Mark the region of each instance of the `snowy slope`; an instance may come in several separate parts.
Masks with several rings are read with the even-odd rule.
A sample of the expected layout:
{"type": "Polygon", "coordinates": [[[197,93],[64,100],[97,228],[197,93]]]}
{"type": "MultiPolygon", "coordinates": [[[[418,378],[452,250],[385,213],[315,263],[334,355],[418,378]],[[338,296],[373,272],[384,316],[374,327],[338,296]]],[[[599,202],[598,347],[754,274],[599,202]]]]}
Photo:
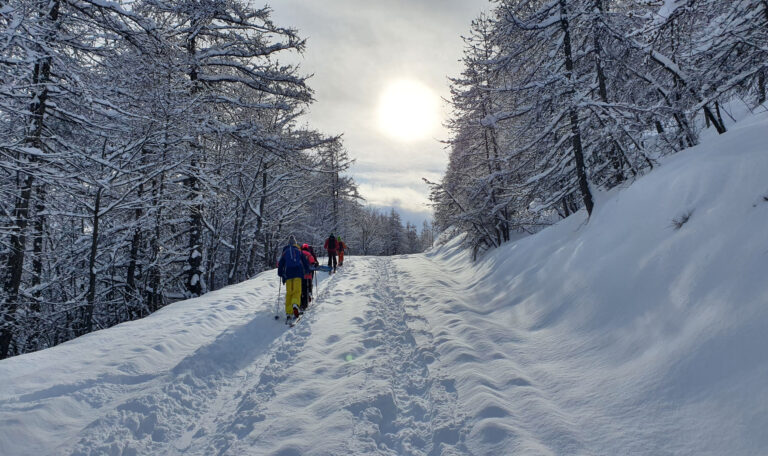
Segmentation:
{"type": "Polygon", "coordinates": [[[446,268],[451,291],[427,300],[425,310],[446,341],[440,358],[453,365],[463,410],[474,418],[469,447],[479,453],[560,454],[712,454],[768,454],[768,274],[768,117],[764,114],[731,127],[731,132],[669,159],[664,166],[624,190],[604,197],[587,226],[583,218],[573,217],[549,229],[492,253],[474,270],[466,270],[466,256],[446,248],[430,256],[446,268]],[[693,210],[690,221],[675,231],[672,220],[693,210]],[[465,287],[463,293],[455,293],[459,283],[465,287]]]}
{"type": "Polygon", "coordinates": [[[384,258],[351,257],[337,275],[321,282],[317,303],[294,329],[272,319],[278,283],[274,271],[194,300],[174,304],[147,318],[101,331],[51,349],[0,361],[0,455],[90,454],[253,455],[427,454],[624,455],[768,455],[768,174],[768,116],[763,114],[731,127],[731,132],[668,159],[664,165],[628,188],[602,196],[589,224],[580,213],[536,235],[507,244],[474,265],[455,239],[425,255],[384,258]],[[692,210],[690,220],[677,230],[672,220],[692,210]]]}

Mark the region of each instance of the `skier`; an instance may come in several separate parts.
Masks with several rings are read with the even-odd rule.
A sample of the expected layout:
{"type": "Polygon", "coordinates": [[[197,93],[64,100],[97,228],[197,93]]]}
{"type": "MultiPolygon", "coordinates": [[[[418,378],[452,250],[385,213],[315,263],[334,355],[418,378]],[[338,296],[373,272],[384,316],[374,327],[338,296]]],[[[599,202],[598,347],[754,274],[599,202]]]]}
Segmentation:
{"type": "Polygon", "coordinates": [[[325,242],[324,247],[328,253],[328,267],[332,268],[332,272],[336,271],[337,264],[337,260],[336,256],[337,252],[337,242],[336,238],[332,232],[329,237],[325,242]]]}
{"type": "MultiPolygon", "coordinates": [[[[317,260],[318,257],[314,250],[314,249],[312,245],[308,245],[308,250],[313,257],[317,260]]],[[[319,262],[316,264],[319,265],[319,262]]]]}
{"type": "Polygon", "coordinates": [[[298,319],[300,311],[303,278],[310,267],[306,257],[301,251],[296,242],[295,238],[292,234],[289,238],[288,243],[283,249],[281,257],[278,264],[278,273],[286,287],[285,310],[286,308],[286,322],[290,322],[291,318],[298,319]]]}
{"type": "Polygon", "coordinates": [[[342,240],[340,236],[337,238],[338,260],[338,266],[340,267],[343,265],[345,248],[346,250],[347,246],[346,245],[342,240]]]}
{"type": "MultiPolygon", "coordinates": [[[[306,310],[312,298],[312,286],[314,271],[310,268],[303,277],[302,284],[302,291],[300,309],[302,311],[306,310]]],[[[309,245],[305,243],[302,246],[302,253],[306,258],[309,265],[316,266],[319,264],[312,253],[309,245]]]]}

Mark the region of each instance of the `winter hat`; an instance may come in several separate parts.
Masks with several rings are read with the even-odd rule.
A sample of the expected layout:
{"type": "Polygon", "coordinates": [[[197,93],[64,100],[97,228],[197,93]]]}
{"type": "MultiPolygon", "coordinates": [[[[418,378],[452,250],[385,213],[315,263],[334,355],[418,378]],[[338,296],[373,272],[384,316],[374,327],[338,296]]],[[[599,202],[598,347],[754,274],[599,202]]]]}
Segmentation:
{"type": "Polygon", "coordinates": [[[297,243],[296,239],[294,235],[290,235],[289,239],[288,240],[288,244],[291,245],[297,245],[297,243]]]}
{"type": "Polygon", "coordinates": [[[307,243],[305,243],[302,245],[302,249],[304,250],[308,250],[309,246],[307,243]]]}

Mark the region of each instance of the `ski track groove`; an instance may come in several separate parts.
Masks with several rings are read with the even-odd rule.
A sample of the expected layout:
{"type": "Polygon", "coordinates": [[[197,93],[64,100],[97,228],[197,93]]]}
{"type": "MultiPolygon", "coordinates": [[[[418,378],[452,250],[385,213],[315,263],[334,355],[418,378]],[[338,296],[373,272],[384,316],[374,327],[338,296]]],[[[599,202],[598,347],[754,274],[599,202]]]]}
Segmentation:
{"type": "MultiPolygon", "coordinates": [[[[468,418],[458,408],[458,395],[454,382],[438,368],[435,338],[426,319],[420,315],[419,298],[423,290],[404,290],[399,287],[392,258],[362,258],[329,277],[318,290],[314,303],[294,328],[286,329],[282,320],[272,323],[276,329],[274,342],[260,351],[247,343],[259,317],[223,333],[215,340],[184,359],[168,373],[148,381],[154,383],[137,398],[124,393],[109,413],[93,422],[79,434],[71,455],[82,456],[98,454],[134,455],[143,454],[192,455],[250,454],[266,432],[275,432],[268,426],[275,409],[271,406],[278,387],[289,387],[291,362],[300,354],[310,337],[316,309],[326,302],[343,302],[348,290],[336,290],[339,280],[349,273],[349,279],[370,278],[373,282],[362,291],[368,302],[366,314],[350,319],[360,329],[362,346],[376,355],[347,375],[364,374],[363,388],[343,397],[340,406],[356,418],[346,449],[351,454],[399,455],[404,454],[429,456],[471,454],[464,443],[469,432],[468,418]],[[244,345],[235,355],[225,352],[238,344],[244,345]]],[[[291,429],[281,429],[277,430],[291,438],[291,429]]]]}
{"type": "MultiPolygon", "coordinates": [[[[285,336],[287,330],[297,334],[302,324],[288,330],[282,320],[274,323],[277,337],[264,353],[247,344],[258,317],[234,329],[223,333],[209,345],[203,346],[179,363],[167,374],[145,379],[156,384],[147,388],[141,397],[131,397],[128,387],[123,391],[113,393],[115,404],[108,413],[92,422],[76,437],[77,441],[72,450],[64,450],[67,444],[62,445],[62,453],[73,456],[163,454],[224,454],[235,441],[248,435],[255,423],[265,418],[258,412],[274,395],[274,387],[285,379],[282,373],[286,366],[286,361],[298,353],[306,340],[306,334],[286,345],[285,336]],[[211,361],[217,353],[228,349],[240,342],[244,343],[238,357],[224,356],[216,363],[218,368],[212,368],[211,361]],[[255,396],[259,399],[254,402],[248,400],[255,396]],[[231,408],[232,402],[238,402],[237,406],[231,408]]],[[[337,281],[335,273],[320,288],[314,304],[301,320],[311,319],[314,307],[321,304],[337,281]]],[[[88,398],[97,392],[92,387],[87,393],[88,398]]]]}
{"type": "MultiPolygon", "coordinates": [[[[314,303],[293,328],[286,328],[286,332],[272,347],[264,368],[260,372],[257,380],[240,389],[240,393],[235,397],[237,404],[230,408],[230,412],[226,419],[217,419],[218,426],[211,442],[201,454],[209,454],[224,455],[228,450],[233,449],[232,454],[241,454],[233,445],[244,439],[256,430],[256,425],[266,419],[264,412],[269,406],[270,402],[275,396],[275,387],[285,383],[288,379],[286,371],[290,366],[290,361],[296,357],[304,347],[309,336],[309,332],[306,327],[313,319],[316,308],[322,304],[327,298],[331,289],[335,287],[339,271],[328,279],[326,284],[314,299],[314,303]],[[291,336],[290,344],[286,342],[286,334],[291,336]]],[[[242,453],[248,453],[246,448],[242,453]]]]}
{"type": "MultiPolygon", "coordinates": [[[[425,318],[419,315],[418,301],[398,287],[398,282],[393,276],[394,263],[390,257],[372,260],[371,274],[375,275],[377,286],[366,294],[376,303],[367,319],[357,322],[365,330],[364,346],[377,349],[376,362],[366,369],[366,384],[375,385],[382,380],[389,384],[386,391],[365,391],[362,399],[346,406],[358,418],[353,434],[362,441],[373,439],[378,454],[394,455],[401,454],[434,456],[432,455],[470,454],[463,442],[467,433],[466,418],[457,408],[458,396],[451,379],[443,376],[439,369],[429,368],[437,358],[433,335],[425,318]]],[[[370,445],[363,449],[368,454],[372,449],[370,445]]]]}

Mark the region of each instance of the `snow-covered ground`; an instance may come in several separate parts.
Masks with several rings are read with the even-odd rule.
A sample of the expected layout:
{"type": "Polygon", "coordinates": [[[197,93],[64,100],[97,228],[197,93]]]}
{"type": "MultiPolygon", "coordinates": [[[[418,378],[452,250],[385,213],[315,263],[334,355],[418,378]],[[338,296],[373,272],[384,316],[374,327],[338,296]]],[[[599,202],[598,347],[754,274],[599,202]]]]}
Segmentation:
{"type": "Polygon", "coordinates": [[[274,271],[194,300],[176,303],[145,319],[94,333],[54,348],[0,362],[0,455],[96,454],[241,455],[443,454],[606,455],[756,455],[768,452],[768,144],[768,116],[761,114],[731,127],[730,132],[666,160],[664,165],[628,188],[602,195],[589,223],[581,213],[537,234],[511,243],[473,264],[456,238],[426,254],[391,258],[350,257],[338,274],[322,281],[315,305],[292,330],[273,319],[278,283],[274,271]],[[677,230],[672,222],[686,213],[691,218],[677,230]]]}

